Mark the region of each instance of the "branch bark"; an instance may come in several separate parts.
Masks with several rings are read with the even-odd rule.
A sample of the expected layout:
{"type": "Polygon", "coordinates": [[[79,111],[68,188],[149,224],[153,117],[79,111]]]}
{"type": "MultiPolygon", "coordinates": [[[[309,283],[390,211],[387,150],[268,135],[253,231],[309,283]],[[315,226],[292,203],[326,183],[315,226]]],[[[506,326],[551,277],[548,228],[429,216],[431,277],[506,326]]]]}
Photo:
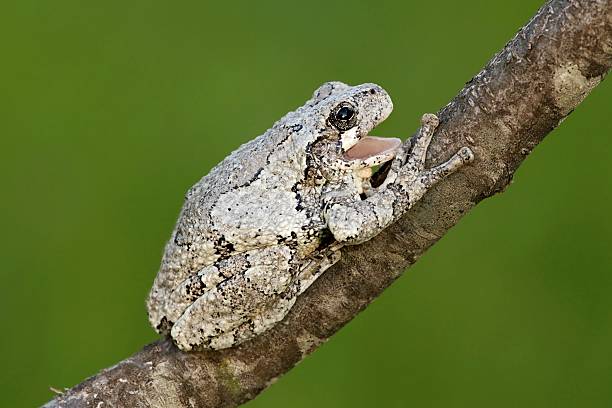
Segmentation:
{"type": "Polygon", "coordinates": [[[286,319],[269,332],[237,348],[215,352],[182,353],[166,339],[155,342],[129,358],[87,380],[46,404],[46,408],[95,406],[130,407],[232,407],[250,400],[319,346],[361,311],[478,202],[504,189],[509,184],[516,169],[534,147],[568,115],[603,78],[612,65],[612,0],[552,0],[545,4],[533,18],[439,114],[441,124],[428,153],[428,167],[443,161],[465,144],[470,146],[476,154],[476,161],[442,182],[401,220],[367,243],[344,249],[342,260],[315,282],[298,301],[286,319]]]}

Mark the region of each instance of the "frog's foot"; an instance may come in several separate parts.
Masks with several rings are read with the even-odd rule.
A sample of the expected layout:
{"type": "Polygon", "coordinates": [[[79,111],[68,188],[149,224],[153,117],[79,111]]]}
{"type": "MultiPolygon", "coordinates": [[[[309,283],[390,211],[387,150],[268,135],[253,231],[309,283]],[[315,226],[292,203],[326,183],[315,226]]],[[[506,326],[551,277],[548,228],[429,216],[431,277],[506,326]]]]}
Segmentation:
{"type": "Polygon", "coordinates": [[[312,259],[305,265],[299,271],[296,283],[297,286],[296,291],[298,295],[302,294],[312,283],[328,269],[341,259],[341,255],[340,248],[343,246],[339,243],[335,243],[319,254],[312,259]]]}
{"type": "Polygon", "coordinates": [[[415,179],[417,174],[423,171],[428,148],[439,122],[437,116],[433,114],[424,114],[421,119],[421,126],[415,136],[407,142],[401,145],[397,150],[396,156],[390,165],[384,180],[379,187],[373,189],[379,191],[383,190],[391,184],[397,183],[402,184],[406,184],[406,178],[411,177],[415,179]],[[403,174],[403,182],[399,180],[401,174],[403,174]]]}
{"type": "Polygon", "coordinates": [[[420,181],[425,187],[427,189],[442,179],[456,171],[466,163],[473,161],[474,155],[471,149],[467,147],[462,147],[459,151],[452,156],[449,160],[437,166],[422,172],[421,175],[420,181]]]}
{"type": "Polygon", "coordinates": [[[400,169],[397,182],[402,185],[408,194],[411,205],[420,199],[425,192],[432,186],[440,180],[456,171],[465,164],[474,160],[474,155],[471,149],[467,147],[463,147],[448,160],[440,165],[429,169],[425,169],[425,162],[428,149],[436,129],[439,123],[437,116],[432,114],[424,114],[421,120],[422,125],[414,139],[413,146],[404,166],[400,169]]]}
{"type": "Polygon", "coordinates": [[[437,116],[433,114],[424,114],[421,119],[421,126],[413,142],[413,147],[407,160],[406,166],[412,167],[416,170],[422,171],[424,167],[427,151],[433,136],[439,124],[439,120],[437,116]]]}

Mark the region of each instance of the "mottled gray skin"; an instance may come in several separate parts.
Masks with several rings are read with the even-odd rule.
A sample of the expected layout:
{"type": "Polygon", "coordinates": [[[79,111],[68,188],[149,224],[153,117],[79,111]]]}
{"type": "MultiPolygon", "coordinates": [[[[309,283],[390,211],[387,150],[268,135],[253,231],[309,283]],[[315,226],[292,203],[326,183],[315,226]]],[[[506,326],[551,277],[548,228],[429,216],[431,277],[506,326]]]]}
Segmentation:
{"type": "Polygon", "coordinates": [[[158,332],[170,335],[181,350],[221,349],[237,345],[265,331],[284,318],[298,297],[323,272],[339,259],[341,246],[356,244],[369,240],[402,215],[437,181],[474,158],[468,147],[462,149],[446,163],[432,169],[423,169],[427,148],[437,125],[437,117],[427,114],[409,155],[398,147],[363,158],[349,159],[346,153],[392,113],[392,102],[387,93],[378,85],[366,84],[353,87],[339,82],[330,82],[321,86],[304,106],[288,114],[262,135],[238,148],[190,189],[172,236],[166,247],[161,266],[148,299],[149,320],[158,332]],[[384,183],[375,189],[368,185],[372,167],[393,159],[393,163],[384,183]],[[338,120],[338,111],[348,105],[355,114],[349,120],[338,120]]]}

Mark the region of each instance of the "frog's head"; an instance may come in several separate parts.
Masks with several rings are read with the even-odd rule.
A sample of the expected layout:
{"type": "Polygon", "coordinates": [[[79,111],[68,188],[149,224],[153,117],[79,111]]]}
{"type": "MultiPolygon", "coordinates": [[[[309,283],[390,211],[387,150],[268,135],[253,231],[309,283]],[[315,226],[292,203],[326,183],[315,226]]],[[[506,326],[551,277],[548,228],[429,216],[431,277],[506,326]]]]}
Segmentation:
{"type": "Polygon", "coordinates": [[[384,163],[394,158],[401,144],[401,140],[396,138],[382,138],[369,135],[370,131],[385,120],[392,113],[393,105],[390,97],[384,89],[377,85],[368,83],[356,86],[349,86],[340,82],[329,82],[324,84],[315,91],[312,101],[318,112],[320,130],[322,139],[317,151],[320,160],[331,170],[347,171],[368,168],[384,163]]]}

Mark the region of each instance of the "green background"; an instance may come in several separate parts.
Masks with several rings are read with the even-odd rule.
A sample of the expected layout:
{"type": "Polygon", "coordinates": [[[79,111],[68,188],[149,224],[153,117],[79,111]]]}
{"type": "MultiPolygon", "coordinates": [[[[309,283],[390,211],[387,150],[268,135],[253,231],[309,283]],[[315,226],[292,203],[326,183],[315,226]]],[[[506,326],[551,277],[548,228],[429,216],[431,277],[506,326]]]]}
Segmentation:
{"type": "MultiPolygon", "coordinates": [[[[0,192],[0,274],[1,278],[0,407],[37,406],[52,397],[49,387],[69,387],[134,352],[157,337],[146,321],[144,301],[187,188],[241,143],[258,135],[289,110],[303,103],[320,83],[330,80],[380,83],[392,95],[397,109],[376,134],[406,137],[416,129],[421,113],[437,111],[527,22],[541,4],[538,0],[496,2],[483,0],[294,2],[30,1],[4,1],[0,15],[0,192]]],[[[255,400],[248,407],[407,407],[612,407],[612,172],[610,143],[612,84],[605,82],[525,161],[507,192],[481,203],[372,305],[322,347],[255,400]]]]}

